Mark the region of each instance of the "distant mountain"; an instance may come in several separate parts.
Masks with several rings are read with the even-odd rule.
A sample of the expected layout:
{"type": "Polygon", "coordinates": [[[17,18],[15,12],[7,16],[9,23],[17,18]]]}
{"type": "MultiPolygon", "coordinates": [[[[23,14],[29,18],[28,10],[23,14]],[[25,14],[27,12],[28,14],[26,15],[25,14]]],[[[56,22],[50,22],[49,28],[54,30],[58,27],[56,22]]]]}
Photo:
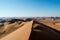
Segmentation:
{"type": "Polygon", "coordinates": [[[3,19],[0,19],[0,23],[3,23],[7,21],[3,19]]]}

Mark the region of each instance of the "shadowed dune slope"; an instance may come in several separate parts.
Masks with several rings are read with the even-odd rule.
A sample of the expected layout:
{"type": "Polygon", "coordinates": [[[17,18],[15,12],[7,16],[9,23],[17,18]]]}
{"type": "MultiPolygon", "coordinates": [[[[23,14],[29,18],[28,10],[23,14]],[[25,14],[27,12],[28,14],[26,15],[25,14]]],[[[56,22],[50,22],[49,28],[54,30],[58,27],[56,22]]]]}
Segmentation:
{"type": "Polygon", "coordinates": [[[60,40],[60,32],[55,30],[55,29],[50,28],[46,25],[43,24],[36,21],[34,21],[33,26],[33,27],[29,40],[60,40]],[[34,27],[34,25],[35,25],[35,26],[34,27]],[[37,26],[36,27],[36,25],[37,25],[37,26]]]}

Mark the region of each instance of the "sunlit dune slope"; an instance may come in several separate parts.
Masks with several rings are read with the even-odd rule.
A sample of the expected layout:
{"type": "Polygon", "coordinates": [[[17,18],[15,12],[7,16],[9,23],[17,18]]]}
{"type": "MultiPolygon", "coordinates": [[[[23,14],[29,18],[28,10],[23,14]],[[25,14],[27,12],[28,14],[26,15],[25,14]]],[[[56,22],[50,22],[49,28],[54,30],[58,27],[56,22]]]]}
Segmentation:
{"type": "Polygon", "coordinates": [[[41,20],[40,22],[50,27],[59,31],[60,31],[60,20],[55,21],[49,20],[41,20]]]}
{"type": "MultiPolygon", "coordinates": [[[[31,32],[32,26],[33,21],[28,22],[24,23],[26,25],[24,25],[11,33],[0,39],[1,40],[28,40],[31,32]]],[[[16,24],[15,22],[14,25],[16,24]]],[[[23,23],[22,22],[22,24],[23,24],[23,23]]],[[[13,25],[13,24],[12,23],[12,25],[13,25]]],[[[20,23],[20,25],[21,25],[21,24],[20,23]]]]}
{"type": "Polygon", "coordinates": [[[12,32],[25,24],[27,23],[25,22],[16,22],[12,23],[8,22],[4,22],[6,23],[2,24],[3,26],[0,25],[1,26],[0,29],[0,38],[12,32]]]}

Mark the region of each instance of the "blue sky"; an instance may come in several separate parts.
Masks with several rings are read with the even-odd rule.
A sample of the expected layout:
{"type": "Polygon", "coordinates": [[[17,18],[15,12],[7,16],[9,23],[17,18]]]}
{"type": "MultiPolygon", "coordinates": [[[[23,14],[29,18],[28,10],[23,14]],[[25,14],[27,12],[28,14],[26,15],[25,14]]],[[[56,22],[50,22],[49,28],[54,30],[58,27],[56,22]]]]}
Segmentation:
{"type": "Polygon", "coordinates": [[[60,0],[0,0],[0,17],[30,17],[43,16],[49,17],[50,16],[59,16],[60,18],[60,0]]]}

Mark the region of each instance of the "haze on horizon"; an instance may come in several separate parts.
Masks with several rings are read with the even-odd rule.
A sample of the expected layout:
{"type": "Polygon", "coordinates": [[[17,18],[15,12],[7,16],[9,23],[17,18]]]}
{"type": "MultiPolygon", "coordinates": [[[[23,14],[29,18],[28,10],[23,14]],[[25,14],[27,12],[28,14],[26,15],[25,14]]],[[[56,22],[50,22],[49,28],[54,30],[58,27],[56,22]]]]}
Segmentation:
{"type": "Polygon", "coordinates": [[[0,0],[0,17],[32,17],[43,16],[47,17],[52,16],[56,17],[54,16],[59,16],[60,18],[60,0],[0,0]]]}

